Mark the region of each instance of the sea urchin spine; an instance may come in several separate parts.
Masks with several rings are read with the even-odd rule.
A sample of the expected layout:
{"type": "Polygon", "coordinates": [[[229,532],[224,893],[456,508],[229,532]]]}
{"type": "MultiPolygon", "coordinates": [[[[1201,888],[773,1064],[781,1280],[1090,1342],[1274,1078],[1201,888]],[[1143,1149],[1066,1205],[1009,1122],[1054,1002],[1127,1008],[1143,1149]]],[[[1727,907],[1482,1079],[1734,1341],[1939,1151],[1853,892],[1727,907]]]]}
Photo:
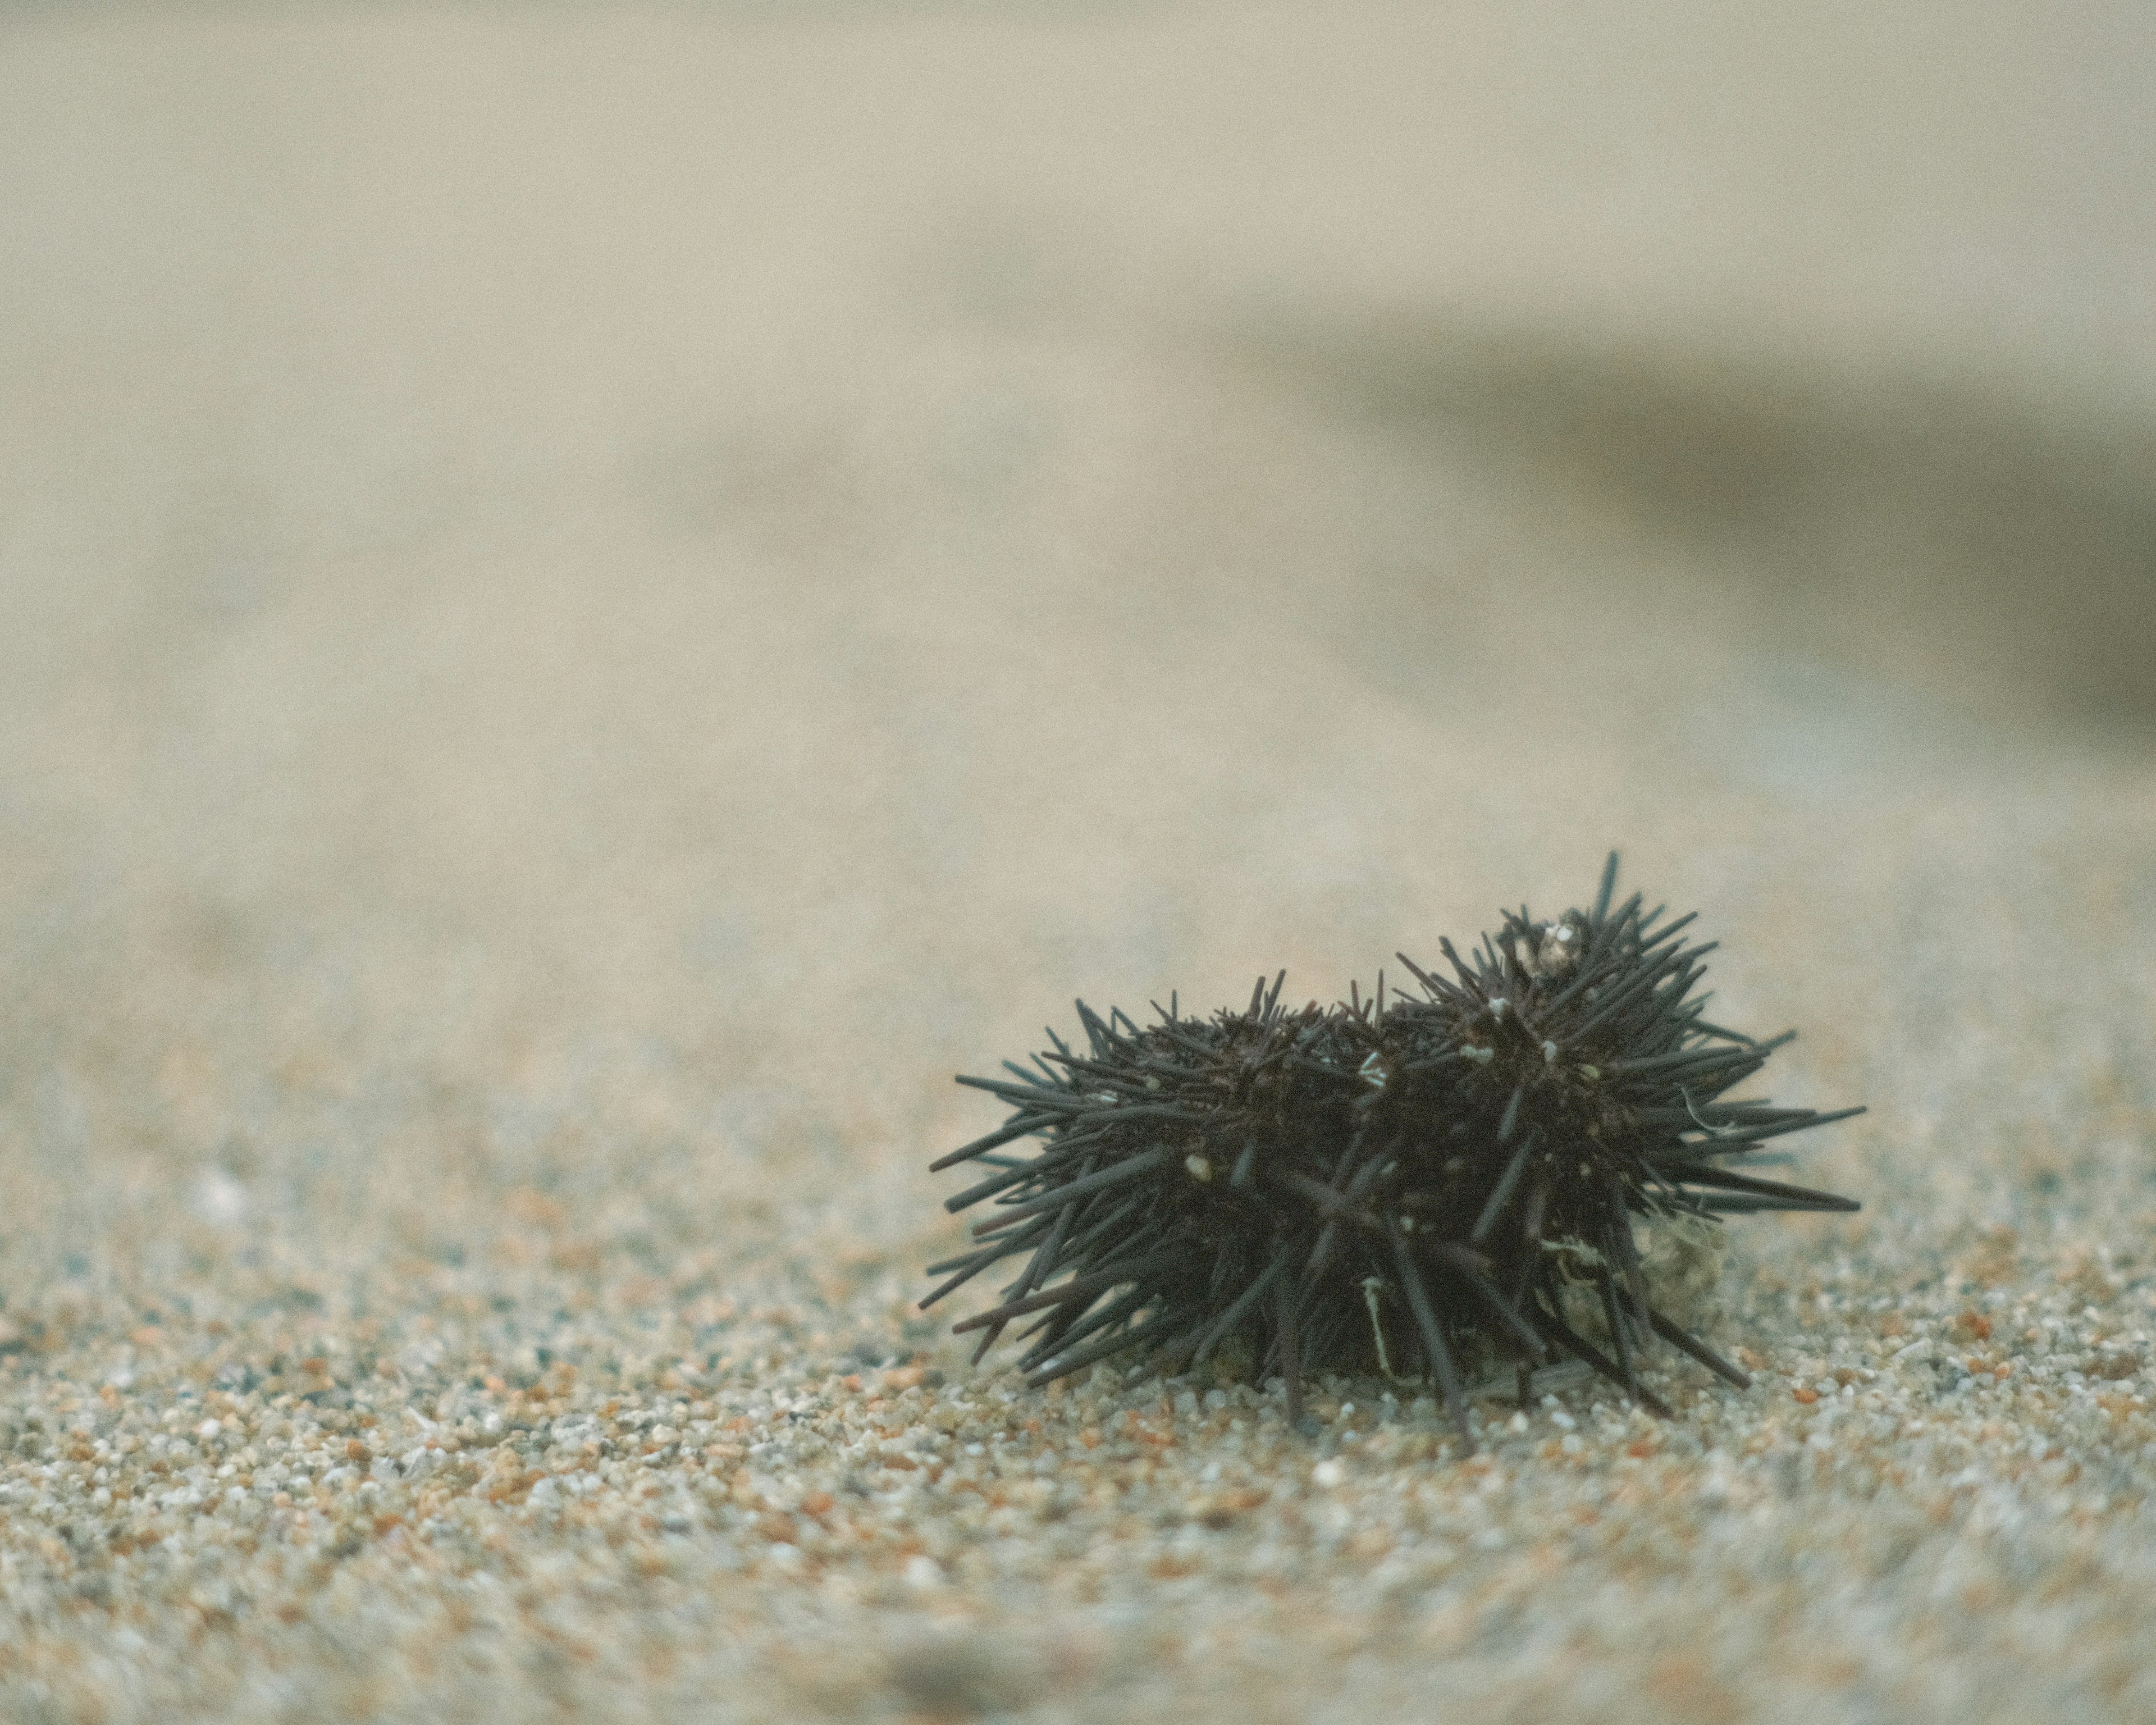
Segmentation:
{"type": "Polygon", "coordinates": [[[1672,1220],[1764,1209],[1856,1210],[1854,1200],[1760,1178],[1736,1167],[1765,1141],[1851,1116],[1723,1099],[1794,1033],[1761,1042],[1707,1021],[1694,990],[1712,946],[1686,944],[1689,916],[1666,922],[1635,895],[1613,908],[1614,854],[1592,910],[1537,922],[1523,907],[1466,959],[1444,940],[1445,976],[1406,963],[1422,993],[1336,1004],[1283,1009],[1281,978],[1258,986],[1245,1009],[1186,1019],[1172,1002],[1149,1026],[1077,1005],[1089,1045],[1081,1054],[1063,1041],[1001,1078],[960,1077],[1013,1108],[1004,1125],[933,1164],[983,1163],[987,1176],[946,1202],[952,1212],[993,1202],[968,1251],[930,1269],[946,1276],[924,1307],[1005,1260],[1022,1260],[998,1305],[955,1327],[983,1332],[976,1359],[1021,1318],[1029,1381],[1040,1384],[1125,1352],[1170,1373],[1229,1355],[1255,1381],[1281,1375],[1295,1419],[1305,1371],[1369,1369],[1432,1380],[1466,1435],[1466,1383],[1476,1371],[1510,1362],[1527,1399],[1536,1366],[1563,1355],[1578,1358],[1656,1413],[1670,1410],[1638,1378],[1638,1358],[1659,1337],[1739,1387],[1744,1373],[1654,1306],[1634,1236],[1635,1217],[1672,1220]],[[1030,1157],[1004,1149],[1027,1137],[1043,1141],[1030,1157]]]}

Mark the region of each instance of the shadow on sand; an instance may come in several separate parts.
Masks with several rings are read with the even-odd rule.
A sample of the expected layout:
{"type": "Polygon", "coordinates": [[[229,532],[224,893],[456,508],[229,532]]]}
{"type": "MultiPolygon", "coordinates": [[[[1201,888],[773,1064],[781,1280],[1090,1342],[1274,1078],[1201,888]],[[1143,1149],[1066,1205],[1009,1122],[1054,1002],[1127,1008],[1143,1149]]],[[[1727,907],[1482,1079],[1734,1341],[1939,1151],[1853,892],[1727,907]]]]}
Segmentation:
{"type": "Polygon", "coordinates": [[[1762,629],[1808,651],[1825,651],[1928,686],[1961,704],[2113,733],[2138,750],[2156,741],[2156,424],[2107,422],[2067,401],[2050,407],[1922,379],[1761,363],[1671,347],[1602,346],[1547,331],[1479,330],[1401,321],[1322,338],[1276,331],[1257,344],[1257,356],[1343,410],[1432,449],[1513,492],[1522,516],[1609,537],[1639,558],[1663,550],[1746,583],[1762,629]]]}

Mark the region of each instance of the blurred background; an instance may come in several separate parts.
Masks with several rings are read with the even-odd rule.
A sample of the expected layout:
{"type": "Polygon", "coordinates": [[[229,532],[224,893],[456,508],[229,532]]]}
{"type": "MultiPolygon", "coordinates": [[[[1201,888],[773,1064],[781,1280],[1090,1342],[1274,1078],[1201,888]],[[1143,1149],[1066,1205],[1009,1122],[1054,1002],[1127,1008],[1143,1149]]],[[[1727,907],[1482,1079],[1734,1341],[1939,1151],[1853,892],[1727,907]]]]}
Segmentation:
{"type": "Polygon", "coordinates": [[[2084,1219],[2145,1182],[2156,689],[2156,18],[2146,7],[1026,3],[0,6],[0,1101],[13,1288],[92,1274],[297,1277],[341,1299],[401,1251],[453,1278],[509,1194],[594,1243],[559,1273],[698,1249],[886,1267],[893,1301],[946,1232],[923,1163],[985,1116],[948,1078],[1028,1050],[1070,1000],[1225,1002],[1277,965],[1319,999],[1526,898],[1551,911],[1585,895],[1611,845],[1647,892],[1704,908],[1737,1023],[1805,1027],[1779,1093],[1878,1111],[1811,1154],[1820,1181],[1976,1224],[2026,1189],[2082,1193],[2084,1219]]]}

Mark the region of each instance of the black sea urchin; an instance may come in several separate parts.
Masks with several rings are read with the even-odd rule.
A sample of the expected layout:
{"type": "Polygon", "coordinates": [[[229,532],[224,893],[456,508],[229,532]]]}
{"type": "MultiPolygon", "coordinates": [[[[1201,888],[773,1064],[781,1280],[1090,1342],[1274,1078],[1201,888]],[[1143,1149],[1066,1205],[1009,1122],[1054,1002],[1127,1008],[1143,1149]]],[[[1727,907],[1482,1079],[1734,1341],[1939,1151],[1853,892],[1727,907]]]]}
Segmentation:
{"type": "Polygon", "coordinates": [[[1431,1378],[1466,1433],[1465,1382],[1473,1371],[1509,1362],[1526,1398],[1537,1363],[1572,1355],[1660,1414],[1670,1409],[1638,1380],[1636,1357],[1657,1336],[1740,1387],[1746,1375],[1654,1306],[1634,1236],[1635,1216],[1671,1221],[1760,1209],[1855,1210],[1854,1200],[1758,1178],[1730,1166],[1768,1139],[1851,1116],[1722,1099],[1794,1033],[1760,1042],[1707,1021],[1693,990],[1707,952],[1635,896],[1613,909],[1614,854],[1593,910],[1537,922],[1523,907],[1466,961],[1444,940],[1450,978],[1409,964],[1422,998],[1385,997],[1283,1009],[1280,979],[1258,985],[1246,1009],[1187,1019],[1172,1004],[1149,1026],[1077,1005],[1090,1046],[1081,1055],[1062,1041],[1009,1078],[960,1077],[1014,1108],[1004,1126],[933,1164],[986,1163],[994,1171],[947,1202],[952,1212],[993,1199],[998,1213],[974,1227],[974,1249],[930,1270],[947,1276],[924,1307],[1006,1258],[1024,1263],[998,1306],[955,1327],[983,1332],[977,1359],[1018,1319],[1032,1317],[1021,1366],[1040,1384],[1127,1351],[1171,1373],[1221,1354],[1240,1360],[1255,1381],[1280,1373],[1295,1418],[1305,1369],[1372,1369],[1431,1378]],[[1030,1158],[998,1153],[1028,1136],[1045,1141],[1030,1158]]]}

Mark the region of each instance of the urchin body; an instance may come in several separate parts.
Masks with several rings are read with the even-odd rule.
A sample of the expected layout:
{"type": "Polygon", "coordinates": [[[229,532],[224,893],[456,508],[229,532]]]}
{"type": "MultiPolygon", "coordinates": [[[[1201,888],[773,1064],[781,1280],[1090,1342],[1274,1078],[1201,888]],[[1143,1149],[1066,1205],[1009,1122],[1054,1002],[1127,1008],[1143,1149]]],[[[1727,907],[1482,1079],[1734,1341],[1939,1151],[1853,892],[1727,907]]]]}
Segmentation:
{"type": "Polygon", "coordinates": [[[1659,1412],[1667,1410],[1638,1380],[1635,1357],[1658,1337],[1739,1385],[1745,1376],[1653,1305],[1633,1237],[1635,1218],[1696,1217],[1758,1209],[1855,1209],[1851,1200],[1758,1179],[1731,1166],[1764,1141],[1843,1117],[1722,1097],[1762,1067],[1774,1047],[1707,1022],[1693,993],[1705,952],[1635,896],[1613,910],[1614,855],[1594,908],[1538,923],[1523,908],[1466,961],[1442,942],[1450,977],[1409,965],[1421,993],[1283,1010],[1278,978],[1240,1010],[1186,1019],[1172,1005],[1150,1026],[1078,1008],[1091,1046],[1080,1055],[1062,1041],[1007,1079],[963,1079],[1014,1107],[1004,1127],[937,1163],[988,1162],[996,1172],[947,1202],[953,1211],[992,1199],[1004,1213],[975,1227],[976,1248],[933,1269],[949,1276],[924,1306],[998,1262],[1024,1259],[998,1307],[957,1326],[983,1330],[983,1353],[1014,1322],[1031,1317],[1022,1366],[1040,1383],[1124,1352],[1174,1372],[1227,1352],[1258,1379],[1279,1373],[1294,1404],[1305,1370],[1373,1368],[1432,1380],[1465,1430],[1465,1378],[1494,1360],[1516,1363],[1525,1395],[1535,1366],[1558,1355],[1577,1357],[1659,1412]],[[1599,1343],[1574,1322],[1583,1290],[1600,1315],[1599,1343]],[[1027,1136],[1044,1141],[1030,1158],[998,1153],[1027,1136]]]}

